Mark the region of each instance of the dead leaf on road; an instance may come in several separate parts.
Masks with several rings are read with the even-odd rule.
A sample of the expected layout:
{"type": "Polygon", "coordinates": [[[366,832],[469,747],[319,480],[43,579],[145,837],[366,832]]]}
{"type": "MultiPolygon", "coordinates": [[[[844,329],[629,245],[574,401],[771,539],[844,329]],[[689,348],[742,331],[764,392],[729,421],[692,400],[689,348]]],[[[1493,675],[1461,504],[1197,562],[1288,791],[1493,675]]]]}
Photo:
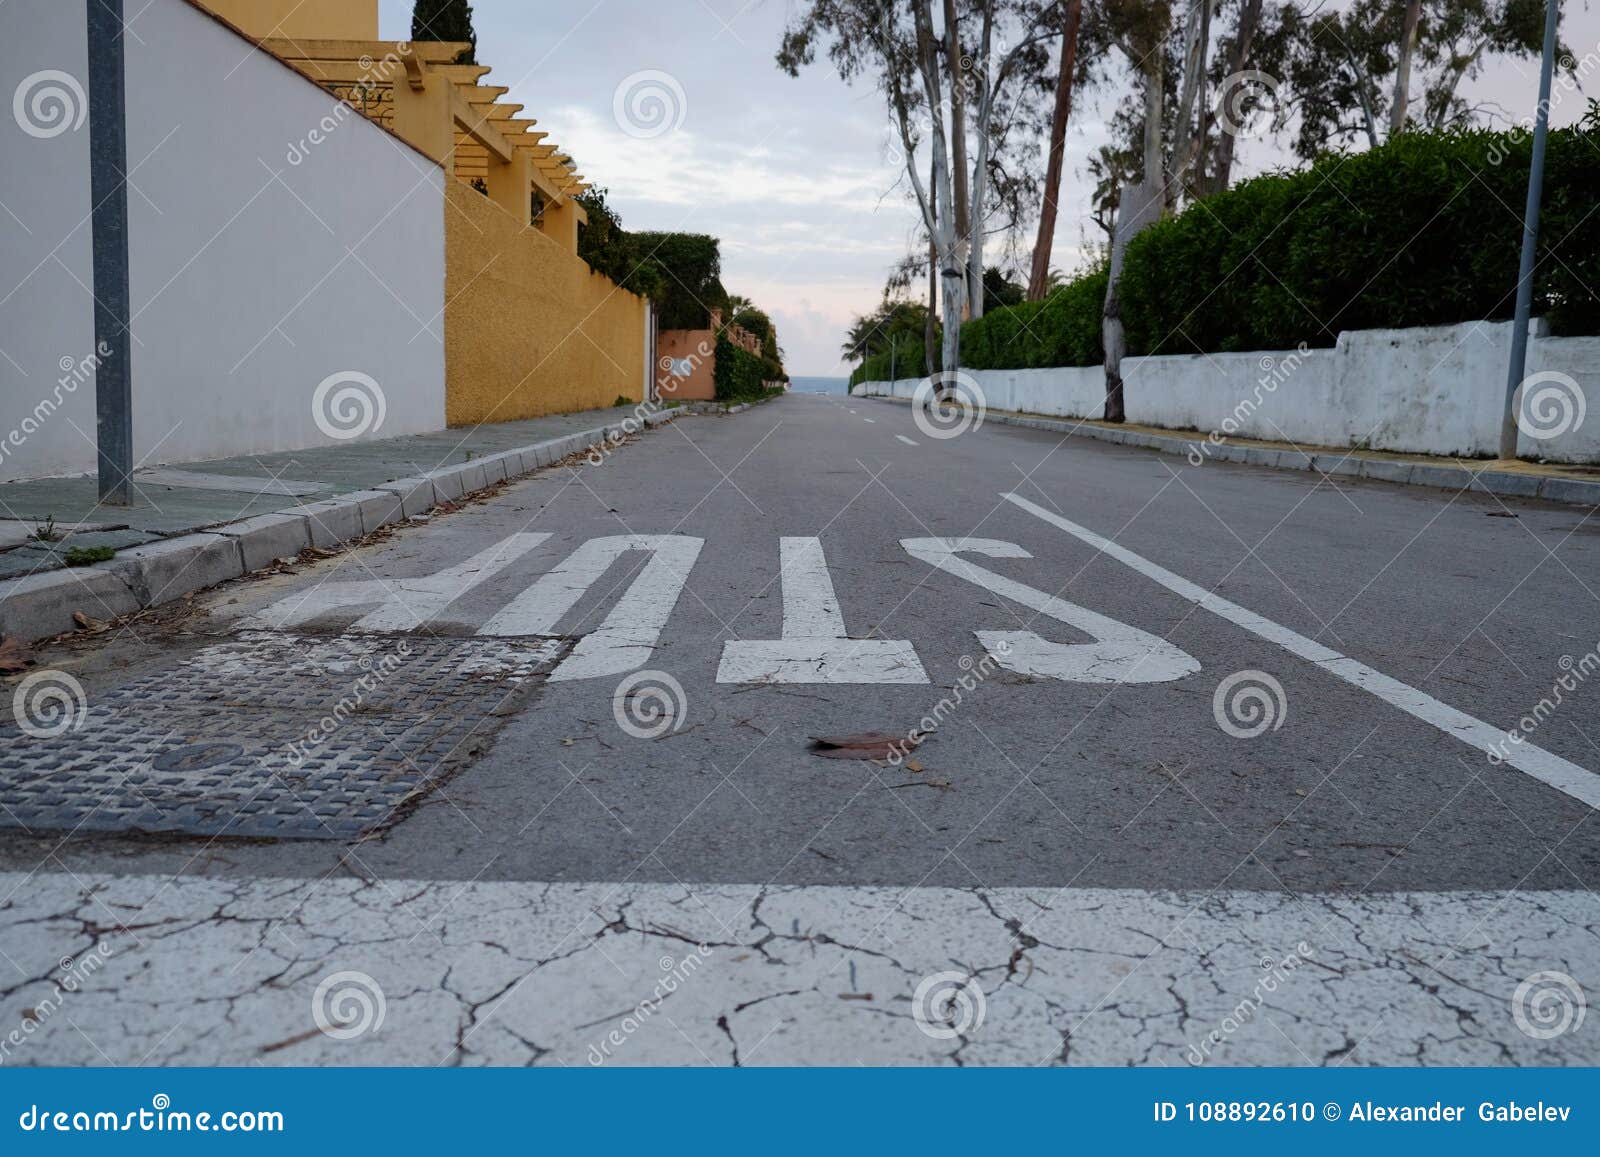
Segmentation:
{"type": "Polygon", "coordinates": [[[921,742],[921,736],[916,734],[863,733],[853,735],[812,737],[812,753],[825,758],[863,760],[877,760],[888,759],[892,756],[901,756],[921,742]]]}
{"type": "Polygon", "coordinates": [[[34,664],[35,659],[31,651],[19,638],[11,637],[0,640],[0,673],[11,674],[20,672],[34,664]]]}

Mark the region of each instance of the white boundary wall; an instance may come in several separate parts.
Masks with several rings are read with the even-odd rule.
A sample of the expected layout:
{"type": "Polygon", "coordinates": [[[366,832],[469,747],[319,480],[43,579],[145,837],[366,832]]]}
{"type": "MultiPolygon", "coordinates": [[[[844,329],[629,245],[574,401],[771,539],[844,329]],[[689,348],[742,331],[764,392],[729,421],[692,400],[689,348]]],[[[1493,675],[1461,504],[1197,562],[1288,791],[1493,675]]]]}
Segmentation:
{"type": "MultiPolygon", "coordinates": [[[[348,371],[369,375],[383,391],[384,421],[362,439],[444,428],[444,174],[437,166],[184,0],[131,5],[126,49],[135,460],[144,465],[336,443],[315,421],[312,396],[327,376],[348,371]]],[[[0,6],[0,337],[0,480],[92,471],[95,467],[93,372],[65,373],[93,355],[88,124],[43,138],[26,133],[13,103],[41,69],[60,70],[87,92],[86,6],[59,0],[8,0],[0,6]]]]}
{"type": "MultiPolygon", "coordinates": [[[[1148,425],[1336,447],[1364,445],[1374,449],[1447,455],[1492,456],[1497,453],[1511,326],[1504,322],[1342,333],[1332,349],[1127,358],[1125,362],[1127,421],[1148,425]]],[[[1600,337],[1555,338],[1535,335],[1529,347],[1528,374],[1554,370],[1569,375],[1586,395],[1586,415],[1580,424],[1547,441],[1520,435],[1521,456],[1569,462],[1600,462],[1600,337]]],[[[997,410],[1094,419],[1103,414],[1104,372],[1101,366],[1019,370],[965,370],[980,386],[986,406],[997,410]]],[[[920,383],[907,378],[894,383],[859,383],[852,394],[909,398],[920,383]]]]}

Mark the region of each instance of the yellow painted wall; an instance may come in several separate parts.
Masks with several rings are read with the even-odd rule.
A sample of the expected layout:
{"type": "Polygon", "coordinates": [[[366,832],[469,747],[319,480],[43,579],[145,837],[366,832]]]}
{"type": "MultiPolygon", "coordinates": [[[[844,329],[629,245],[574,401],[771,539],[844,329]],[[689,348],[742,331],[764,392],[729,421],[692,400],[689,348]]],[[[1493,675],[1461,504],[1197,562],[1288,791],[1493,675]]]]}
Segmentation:
{"type": "Polygon", "coordinates": [[[446,180],[446,416],[452,427],[611,406],[620,395],[638,403],[643,396],[647,301],[620,288],[532,226],[520,224],[501,207],[460,181],[446,180]]]}
{"type": "Polygon", "coordinates": [[[211,10],[247,34],[259,38],[378,40],[378,0],[197,0],[200,5],[211,10]]]}

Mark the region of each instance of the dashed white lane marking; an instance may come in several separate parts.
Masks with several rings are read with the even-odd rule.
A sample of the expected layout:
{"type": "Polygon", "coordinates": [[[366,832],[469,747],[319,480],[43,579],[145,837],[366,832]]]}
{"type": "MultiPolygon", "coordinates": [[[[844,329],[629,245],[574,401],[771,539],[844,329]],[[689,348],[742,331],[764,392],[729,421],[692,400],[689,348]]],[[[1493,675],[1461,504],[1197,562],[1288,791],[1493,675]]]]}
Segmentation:
{"type": "Polygon", "coordinates": [[[897,434],[896,439],[909,446],[916,446],[919,444],[916,441],[902,434],[897,434]]]}
{"type": "Polygon", "coordinates": [[[102,948],[100,965],[72,992],[70,1014],[39,1019],[11,1058],[23,1064],[277,1065],[604,1064],[839,1064],[1310,1065],[1332,1056],[1370,1065],[1574,1065],[1600,1062],[1600,1034],[1569,1020],[1563,1033],[1519,1031],[1558,989],[1517,994],[1526,977],[1560,972],[1591,993],[1600,985],[1600,956],[1593,951],[1594,896],[1580,892],[1429,892],[1368,895],[1098,889],[709,885],[130,876],[7,873],[0,876],[0,940],[26,980],[0,999],[0,1023],[29,1024],[29,1010],[59,999],[60,961],[102,948]],[[334,1036],[307,1030],[314,994],[335,971],[388,1011],[380,1030],[334,1036]],[[938,1012],[966,984],[961,1036],[954,1039],[938,1012]],[[670,1003],[658,1017],[638,1011],[670,975],[670,1003]],[[947,987],[929,992],[926,978],[955,970],[961,964],[947,987]]]}
{"type": "Polygon", "coordinates": [[[1368,691],[1406,713],[1511,766],[1593,808],[1600,808],[1600,776],[1526,741],[1512,742],[1509,733],[1457,710],[1408,685],[1212,593],[1109,540],[1014,493],[1004,493],[1003,498],[1120,561],[1178,595],[1352,685],[1368,691]]]}
{"type": "Polygon", "coordinates": [[[875,424],[875,419],[867,418],[863,418],[864,422],[871,424],[875,424]]]}
{"type": "Polygon", "coordinates": [[[738,640],[726,642],[717,677],[718,683],[928,683],[928,679],[912,644],[908,640],[849,639],[820,540],[814,537],[782,537],[780,543],[783,616],[781,640],[738,640]]]}
{"type": "Polygon", "coordinates": [[[992,658],[1003,667],[1027,676],[1077,682],[1142,684],[1176,680],[1200,671],[1201,664],[1180,648],[1159,637],[978,566],[958,556],[964,552],[1005,559],[1025,559],[1033,557],[1019,545],[995,540],[974,538],[921,538],[901,540],[903,549],[914,558],[1073,627],[1094,639],[1090,643],[1066,644],[1049,641],[1030,630],[982,631],[974,632],[992,658]]]}

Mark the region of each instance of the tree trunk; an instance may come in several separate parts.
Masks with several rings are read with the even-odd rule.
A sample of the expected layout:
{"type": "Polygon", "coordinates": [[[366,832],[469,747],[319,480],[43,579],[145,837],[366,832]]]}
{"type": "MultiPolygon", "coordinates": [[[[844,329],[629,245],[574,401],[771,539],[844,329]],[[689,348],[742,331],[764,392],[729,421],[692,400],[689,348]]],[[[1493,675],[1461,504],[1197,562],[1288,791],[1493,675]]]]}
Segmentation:
{"type": "Polygon", "coordinates": [[[1126,352],[1126,340],[1118,288],[1128,242],[1139,232],[1160,218],[1165,204],[1165,186],[1147,180],[1139,186],[1124,186],[1120,193],[1111,254],[1108,289],[1103,314],[1103,341],[1106,356],[1105,367],[1106,393],[1104,421],[1119,423],[1125,421],[1125,412],[1121,364],[1126,352]]]}
{"type": "Polygon", "coordinates": [[[1028,294],[1029,300],[1042,300],[1046,295],[1064,156],[1065,133],[1071,109],[1077,42],[1082,10],[1082,0],[1069,0],[1066,16],[1059,72],[1057,81],[1044,194],[1037,238],[1033,253],[1028,294]]]}
{"type": "Polygon", "coordinates": [[[1391,137],[1403,131],[1405,126],[1413,55],[1417,40],[1421,9],[1421,0],[1407,0],[1402,35],[1400,43],[1393,102],[1390,118],[1389,133],[1391,137]]]}
{"type": "Polygon", "coordinates": [[[1143,155],[1143,182],[1162,191],[1163,199],[1168,196],[1162,142],[1164,79],[1160,50],[1153,50],[1146,53],[1139,67],[1144,77],[1145,117],[1143,155]]]}
{"type": "Polygon", "coordinates": [[[966,114],[968,69],[963,69],[956,0],[943,0],[944,13],[946,68],[950,88],[951,124],[950,128],[955,230],[958,239],[968,238],[972,228],[967,163],[967,135],[966,114]]]}
{"type": "Polygon", "coordinates": [[[977,156],[972,166],[969,190],[969,213],[966,230],[960,234],[966,245],[966,261],[965,288],[968,302],[962,316],[970,318],[982,317],[985,311],[983,284],[985,235],[985,207],[987,195],[988,165],[992,147],[989,125],[994,85],[997,79],[992,55],[993,47],[994,8],[992,4],[985,7],[979,43],[977,60],[982,72],[978,112],[977,156]]]}
{"type": "MultiPolygon", "coordinates": [[[[1229,64],[1229,75],[1235,75],[1245,71],[1249,60],[1252,43],[1260,22],[1263,0],[1242,0],[1235,41],[1229,64]]],[[[1224,131],[1219,138],[1216,168],[1208,187],[1214,192],[1224,191],[1230,184],[1236,139],[1233,132],[1224,131]]]]}
{"type": "MultiPolygon", "coordinates": [[[[940,99],[939,57],[933,36],[930,0],[915,0],[913,11],[916,25],[919,66],[932,123],[931,144],[934,189],[930,194],[936,207],[925,215],[937,248],[942,283],[942,310],[944,323],[941,369],[936,381],[936,394],[941,401],[953,395],[959,358],[960,323],[965,279],[959,258],[954,218],[952,180],[948,165],[947,143],[940,99]]],[[[919,185],[913,162],[908,159],[908,170],[919,185]]]]}
{"type": "MultiPolygon", "coordinates": [[[[937,371],[935,340],[938,293],[938,250],[934,231],[929,229],[928,302],[924,331],[925,373],[931,379],[937,371]]],[[[935,168],[930,158],[930,188],[933,184],[936,176],[935,168]]],[[[931,206],[935,222],[937,221],[937,200],[931,206]]]]}
{"type": "Polygon", "coordinates": [[[1175,186],[1170,199],[1176,199],[1184,185],[1193,160],[1194,143],[1198,134],[1194,131],[1195,112],[1203,81],[1211,0],[1189,0],[1184,32],[1183,74],[1176,120],[1172,156],[1171,179],[1175,186]]]}

